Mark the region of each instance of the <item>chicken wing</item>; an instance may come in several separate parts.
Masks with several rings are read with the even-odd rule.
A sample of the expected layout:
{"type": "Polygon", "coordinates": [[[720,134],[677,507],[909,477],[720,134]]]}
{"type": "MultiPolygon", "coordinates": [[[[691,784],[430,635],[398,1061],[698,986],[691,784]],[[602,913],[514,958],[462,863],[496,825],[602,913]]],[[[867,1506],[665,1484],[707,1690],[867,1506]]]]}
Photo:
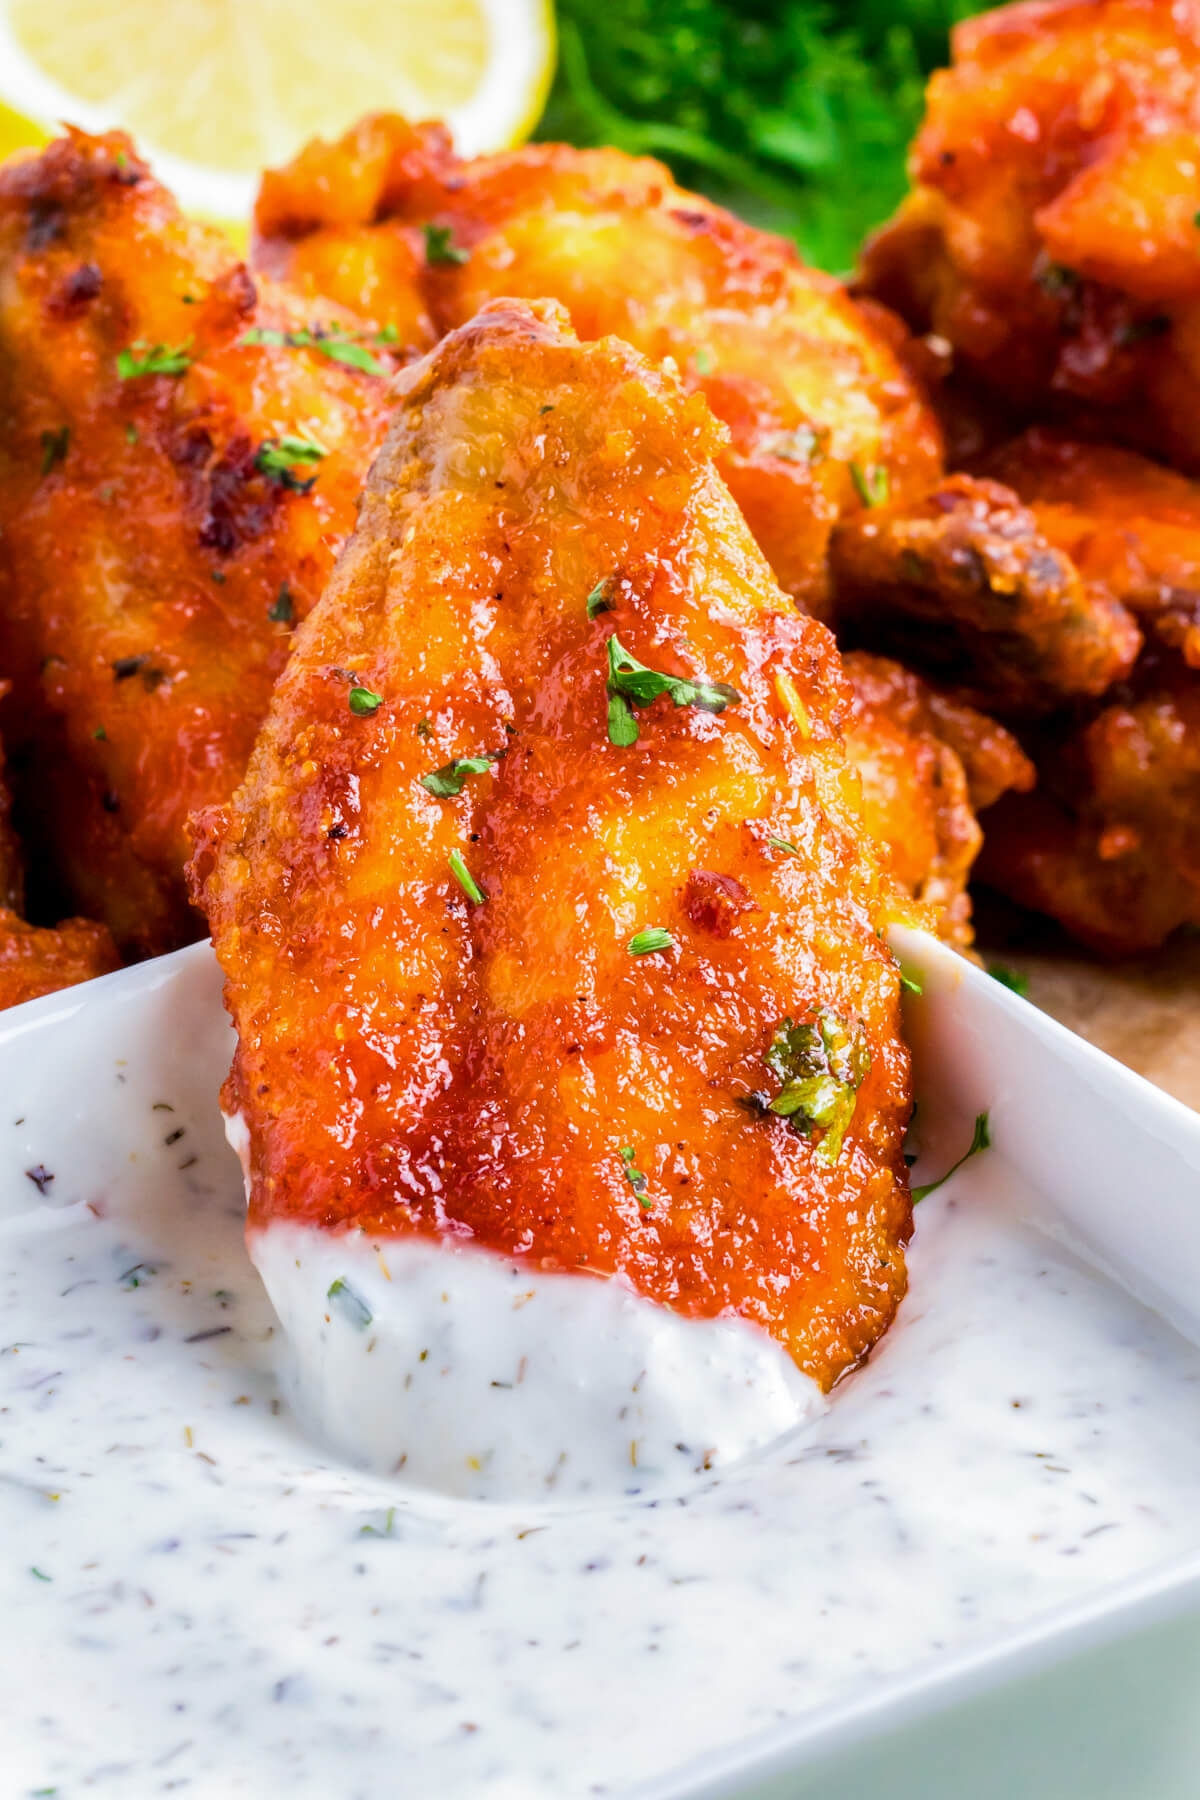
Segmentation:
{"type": "Polygon", "coordinates": [[[391,355],[336,308],[323,307],[318,336],[310,311],[266,281],[254,281],[219,235],[184,220],[124,137],[71,134],[0,172],[0,555],[5,596],[0,613],[0,662],[14,682],[4,709],[21,824],[37,862],[53,861],[65,903],[107,922],[126,951],[167,950],[203,929],[185,896],[186,819],[192,808],[228,797],[238,782],[296,623],[312,605],[352,524],[363,473],[383,433],[391,355]]]}
{"type": "Polygon", "coordinates": [[[1195,0],[1032,0],[960,23],[953,35],[953,65],[930,82],[926,116],[910,157],[915,191],[863,254],[864,285],[920,330],[931,329],[951,344],[959,370],[968,371],[1021,422],[1036,418],[1089,423],[1101,436],[1136,445],[1200,473],[1200,232],[1197,227],[1196,147],[1200,124],[1200,9],[1195,0]]]}
{"type": "Polygon", "coordinates": [[[911,1213],[901,1141],[910,1101],[908,1057],[899,1033],[898,972],[878,933],[889,903],[835,721],[850,704],[831,637],[780,594],[711,462],[724,440],[704,401],[615,339],[580,345],[556,304],[494,302],[408,373],[388,442],[369,478],[358,528],[280,681],[242,789],[205,819],[192,872],[224,970],[239,1042],[224,1104],[247,1128],[251,1240],[278,1220],[399,1238],[453,1236],[548,1269],[619,1275],[642,1296],[693,1317],[739,1316],[764,1328],[825,1386],[870,1350],[901,1298],[911,1213]]]}
{"type": "Polygon", "coordinates": [[[838,630],[852,640],[891,650],[983,706],[1018,715],[1041,713],[1071,699],[1099,696],[1131,670],[1143,642],[1134,618],[1103,585],[1087,585],[1068,556],[1048,542],[1034,515],[1000,484],[960,474],[946,477],[918,501],[878,507],[838,524],[830,545],[838,630]]]}
{"type": "Polygon", "coordinates": [[[861,777],[866,825],[882,848],[886,867],[921,907],[929,909],[940,936],[964,949],[973,939],[967,882],[984,838],[976,814],[1009,790],[1026,791],[1034,784],[1034,768],[1009,732],[974,709],[940,695],[899,663],[854,651],[843,660],[853,699],[845,730],[847,755],[861,777]]]}
{"type": "Polygon", "coordinates": [[[336,144],[313,143],[288,167],[265,175],[256,215],[259,260],[320,302],[329,295],[405,332],[460,325],[493,296],[552,297],[566,305],[581,338],[617,335],[657,362],[672,357],[687,388],[701,390],[731,433],[720,469],[782,585],[811,610],[821,611],[826,592],[824,551],[832,521],[885,489],[898,499],[919,491],[940,468],[940,438],[933,414],[889,341],[897,329],[859,311],[836,281],[799,263],[792,246],[741,222],[706,199],[679,190],[663,166],[610,149],[584,150],[544,144],[473,161],[459,161],[440,129],[384,116],[366,119],[336,144]]]}

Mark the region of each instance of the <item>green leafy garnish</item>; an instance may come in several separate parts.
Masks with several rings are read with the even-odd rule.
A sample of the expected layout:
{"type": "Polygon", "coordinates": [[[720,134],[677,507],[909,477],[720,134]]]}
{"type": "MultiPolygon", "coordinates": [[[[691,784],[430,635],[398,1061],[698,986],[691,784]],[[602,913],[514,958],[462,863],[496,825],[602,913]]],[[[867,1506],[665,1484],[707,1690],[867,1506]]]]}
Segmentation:
{"type": "Polygon", "coordinates": [[[714,365],[712,354],[708,349],[701,347],[695,351],[692,359],[693,367],[696,373],[703,377],[710,375],[713,371],[714,365]]]}
{"type": "Polygon", "coordinates": [[[139,433],[136,424],[127,421],[124,434],[127,442],[132,445],[136,444],[139,440],[139,433]]]}
{"type": "Polygon", "coordinates": [[[357,716],[368,716],[376,712],[383,703],[383,696],[363,685],[353,685],[349,691],[348,702],[350,711],[357,716]]]}
{"type": "Polygon", "coordinates": [[[135,340],[131,346],[120,351],[117,360],[117,374],[123,380],[148,375],[183,375],[188,369],[193,361],[190,351],[194,340],[190,336],[176,347],[159,344],[152,345],[146,340],[135,340]]]}
{"type": "Polygon", "coordinates": [[[800,852],[797,846],[782,837],[770,835],[767,840],[769,845],[788,854],[799,856],[800,852]]]}
{"type": "Polygon", "coordinates": [[[815,1155],[830,1166],[838,1161],[845,1133],[855,1112],[858,1091],[871,1066],[870,1050],[860,1025],[850,1026],[829,1008],[821,1008],[813,1021],[795,1024],[789,1016],[777,1027],[764,1059],[771,1072],[784,1085],[764,1109],[786,1120],[794,1132],[811,1138],[814,1128],[822,1132],[815,1155]]]}
{"type": "Polygon", "coordinates": [[[58,462],[66,461],[70,437],[70,426],[64,425],[55,430],[43,430],[40,436],[42,455],[40,474],[46,476],[58,462]]]}
{"type": "Polygon", "coordinates": [[[486,896],[470,873],[461,854],[456,850],[449,855],[449,864],[451,871],[467,896],[472,903],[477,905],[485,903],[486,896]]]}
{"type": "Polygon", "coordinates": [[[469,251],[454,245],[452,238],[452,228],[427,222],[422,228],[425,246],[425,256],[427,264],[465,264],[469,259],[469,251]]]}
{"type": "Polygon", "coordinates": [[[107,741],[107,733],[104,725],[99,725],[94,730],[92,734],[93,739],[99,741],[107,741]]]}
{"type": "Polygon", "coordinates": [[[586,600],[586,610],[589,620],[612,609],[613,603],[610,596],[614,577],[608,576],[601,579],[589,593],[586,600]]]}
{"type": "Polygon", "coordinates": [[[860,500],[865,507],[870,508],[885,505],[890,492],[890,476],[886,466],[876,464],[865,470],[856,461],[851,461],[848,466],[853,483],[860,500]]]}
{"type": "Polygon", "coordinates": [[[393,1532],[396,1509],[394,1505],[386,1511],[384,1525],[382,1529],[369,1523],[363,1525],[360,1529],[360,1535],[371,1535],[384,1537],[392,1536],[393,1532]]]}
{"type": "Polygon", "coordinates": [[[332,361],[374,375],[387,378],[393,372],[367,349],[363,341],[364,336],[377,345],[389,345],[397,341],[398,333],[393,325],[378,332],[351,334],[338,325],[290,330],[256,327],[245,332],[239,340],[240,345],[264,345],[293,348],[310,348],[332,361]]]}
{"type": "Polygon", "coordinates": [[[972,1138],[969,1147],[942,1176],[933,1182],[912,1190],[912,1201],[916,1204],[938,1189],[971,1158],[991,1146],[988,1112],[983,1112],[976,1116],[972,1138]]]}
{"type": "Polygon", "coordinates": [[[624,747],[638,741],[639,732],[633,709],[646,706],[662,695],[669,695],[676,707],[692,706],[717,714],[742,700],[740,693],[728,684],[672,676],[649,669],[623,648],[615,634],[608,639],[608,737],[615,746],[624,747]]]}
{"type": "Polygon", "coordinates": [[[31,1566],[30,1571],[34,1577],[43,1582],[50,1582],[53,1578],[35,1566],[31,1566]]]}
{"type": "Polygon", "coordinates": [[[278,438],[266,439],[260,446],[255,458],[255,468],[282,487],[301,494],[309,492],[317,479],[315,474],[305,479],[297,476],[294,471],[296,465],[312,465],[320,462],[331,453],[315,439],[306,435],[284,434],[278,438]]]}
{"type": "Polygon", "coordinates": [[[1027,997],[1030,986],[1029,977],[1021,972],[999,964],[987,964],[987,974],[1018,996],[1027,997]]]}
{"type": "Polygon", "coordinates": [[[651,1210],[652,1202],[645,1196],[649,1178],[635,1166],[635,1152],[633,1147],[628,1145],[619,1148],[618,1153],[622,1163],[625,1178],[638,1200],[640,1207],[645,1211],[651,1210]]]}
{"type": "Polygon", "coordinates": [[[675,941],[671,932],[663,928],[653,927],[640,930],[632,936],[627,945],[628,952],[635,957],[658,952],[672,948],[675,941]]]}
{"type": "Polygon", "coordinates": [[[485,772],[490,766],[499,761],[506,752],[502,750],[495,753],[471,757],[460,757],[438,770],[420,777],[420,783],[429,792],[439,798],[455,797],[460,794],[467,779],[472,775],[485,772]]]}
{"type": "Polygon", "coordinates": [[[267,611],[270,621],[288,624],[292,623],[294,616],[294,603],[288,584],[285,580],[280,586],[277,596],[267,611]]]}
{"type": "Polygon", "coordinates": [[[899,976],[901,988],[919,997],[923,993],[923,986],[920,981],[901,970],[899,976]]]}
{"type": "Polygon", "coordinates": [[[372,1322],[373,1314],[366,1304],[344,1278],[338,1277],[331,1284],[327,1292],[327,1300],[339,1309],[352,1325],[361,1330],[366,1330],[372,1322]]]}

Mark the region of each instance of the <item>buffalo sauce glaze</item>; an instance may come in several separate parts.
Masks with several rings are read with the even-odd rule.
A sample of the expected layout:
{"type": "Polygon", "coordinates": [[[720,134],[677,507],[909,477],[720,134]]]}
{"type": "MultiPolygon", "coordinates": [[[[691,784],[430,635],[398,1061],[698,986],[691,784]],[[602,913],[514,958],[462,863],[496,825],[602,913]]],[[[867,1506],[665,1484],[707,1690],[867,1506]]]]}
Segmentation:
{"type": "Polygon", "coordinates": [[[224,968],[239,1044],[224,1103],[246,1129],[251,1242],[277,1222],[385,1243],[414,1235],[521,1259],[532,1270],[619,1278],[621,1288],[694,1319],[735,1318],[766,1330],[822,1388],[866,1355],[901,1298],[911,1211],[901,1145],[910,1102],[908,1057],[899,1035],[898,972],[878,933],[886,899],[839,734],[846,691],[831,637],[782,598],[709,460],[722,439],[705,406],[615,341],[579,346],[556,307],[497,302],[410,372],[390,440],[372,472],[356,535],[300,638],[235,804],[203,822],[193,876],[224,968]],[[764,1060],[780,1027],[825,1018],[856,1048],[844,1137],[766,1111],[782,1082],[764,1060]],[[638,739],[614,743],[607,684],[624,651],[649,671],[725,688],[722,711],[663,695],[630,710],[638,739]],[[465,758],[494,758],[447,796],[421,782],[465,758]]]}

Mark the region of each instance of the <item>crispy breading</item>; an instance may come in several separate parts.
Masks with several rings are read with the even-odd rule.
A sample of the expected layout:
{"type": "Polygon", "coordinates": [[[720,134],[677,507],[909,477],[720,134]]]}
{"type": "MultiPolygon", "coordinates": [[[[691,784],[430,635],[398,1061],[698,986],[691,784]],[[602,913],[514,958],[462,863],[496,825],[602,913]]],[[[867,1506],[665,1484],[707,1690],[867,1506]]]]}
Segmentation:
{"type": "MultiPolygon", "coordinates": [[[[141,953],[171,948],[203,929],[185,897],[186,819],[193,808],[227,798],[239,780],[294,628],[317,597],[352,521],[363,474],[386,423],[387,351],[375,375],[333,360],[318,349],[245,343],[247,332],[308,326],[308,310],[265,280],[252,279],[220,235],[185,220],[121,133],[95,139],[73,131],[37,155],[11,161],[0,173],[0,548],[6,596],[0,614],[0,663],[14,683],[2,714],[12,748],[21,824],[38,859],[54,863],[68,903],[110,924],[124,948],[141,953]],[[287,461],[288,436],[309,440],[297,461],[287,461]]],[[[344,334],[360,329],[339,312],[344,334]]]]}
{"type": "Polygon", "coordinates": [[[782,585],[812,610],[821,611],[826,595],[824,552],[832,521],[861,507],[863,481],[888,485],[897,499],[918,492],[940,468],[940,436],[932,413],[893,345],[898,325],[860,312],[835,280],[800,264],[792,245],[743,223],[705,198],[680,190],[662,165],[615,151],[542,144],[471,161],[458,160],[441,130],[381,115],[364,120],[336,144],[313,143],[288,167],[265,175],[256,215],[259,259],[320,301],[329,297],[360,309],[420,343],[431,319],[438,332],[460,325],[494,296],[551,297],[566,305],[581,338],[617,335],[657,362],[673,357],[686,387],[701,390],[731,433],[718,465],[782,585]]]}
{"type": "Polygon", "coordinates": [[[1132,451],[1077,441],[1043,428],[1034,428],[996,451],[983,466],[1013,489],[1031,509],[1045,537],[1070,556],[1086,582],[1104,587],[1135,616],[1143,630],[1178,652],[1191,667],[1200,669],[1200,484],[1132,451]]]}
{"type": "Polygon", "coordinates": [[[279,1216],[382,1233],[456,1234],[540,1266],[622,1276],[647,1297],[695,1316],[736,1313],[765,1327],[825,1386],[864,1356],[886,1327],[902,1293],[911,1211],[901,1142],[911,1099],[895,965],[879,935],[889,902],[835,720],[850,703],[831,636],[782,596],[711,462],[724,440],[705,403],[616,339],[581,346],[554,303],[496,302],[409,372],[388,441],[371,473],[357,531],[295,646],[236,800],[203,821],[194,867],[240,1038],[224,1104],[248,1123],[251,1232],[279,1216]],[[815,1025],[777,1050],[776,1061],[836,1065],[816,1118],[770,1112],[784,1079],[763,1060],[786,1019],[815,1025]],[[668,947],[633,955],[630,939],[651,926],[670,932],[668,947]]]}
{"type": "Polygon", "coordinates": [[[1143,639],[1131,614],[1102,586],[1086,584],[1068,556],[1048,542],[1032,512],[999,483],[960,474],[945,477],[919,500],[878,507],[838,524],[830,545],[839,635],[894,652],[978,705],[1017,715],[1040,713],[1070,699],[1100,696],[1133,667],[1143,639]]]}
{"type": "Polygon", "coordinates": [[[921,906],[930,908],[939,935],[962,948],[972,942],[971,910],[967,884],[983,835],[975,814],[1010,789],[1025,791],[1034,784],[1034,768],[1009,732],[974,709],[939,694],[898,662],[854,651],[843,660],[853,699],[845,730],[847,754],[862,779],[866,825],[884,849],[888,869],[921,906]]]}
{"type": "Polygon", "coordinates": [[[82,918],[66,919],[53,929],[31,926],[10,908],[0,908],[0,1010],[67,988],[118,968],[119,956],[107,927],[82,918]]]}
{"type": "Polygon", "coordinates": [[[1200,122],[1200,6],[1193,0],[1037,0],[999,9],[958,25],[953,36],[953,66],[930,81],[926,115],[910,156],[914,191],[863,254],[863,282],[919,330],[931,329],[953,345],[957,366],[985,385],[1020,423],[1036,418],[1089,424],[1100,433],[1200,472],[1200,245],[1196,153],[1200,122]]]}

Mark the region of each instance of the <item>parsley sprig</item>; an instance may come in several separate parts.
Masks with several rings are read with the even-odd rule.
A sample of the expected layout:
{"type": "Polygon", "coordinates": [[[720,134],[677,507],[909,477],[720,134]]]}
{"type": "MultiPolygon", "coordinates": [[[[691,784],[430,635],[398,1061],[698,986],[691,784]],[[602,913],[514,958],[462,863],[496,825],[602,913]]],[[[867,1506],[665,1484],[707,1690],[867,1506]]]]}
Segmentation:
{"type": "Polygon", "coordinates": [[[190,336],[174,348],[164,344],[150,344],[147,340],[139,339],[120,351],[117,358],[117,372],[120,379],[125,380],[147,375],[164,375],[177,376],[186,373],[192,362],[191,348],[195,338],[190,336]]]}
{"type": "Polygon", "coordinates": [[[263,345],[278,347],[312,349],[332,361],[366,373],[387,378],[392,370],[367,348],[367,342],[383,348],[398,341],[398,333],[393,325],[376,332],[352,334],[335,325],[287,330],[264,327],[254,327],[246,331],[238,341],[242,346],[263,345]]]}
{"type": "Polygon", "coordinates": [[[787,1121],[793,1132],[811,1138],[815,1129],[822,1133],[815,1154],[824,1164],[836,1164],[857,1103],[857,1093],[871,1066],[871,1053],[861,1026],[848,1024],[829,1008],[821,1008],[813,1020],[797,1024],[788,1016],[777,1026],[763,1061],[782,1084],[781,1091],[762,1108],[787,1121]]]}
{"type": "Polygon", "coordinates": [[[619,1147],[618,1154],[621,1160],[624,1177],[638,1200],[639,1205],[643,1211],[651,1211],[653,1202],[645,1196],[649,1177],[635,1166],[635,1151],[632,1145],[619,1147]]]}
{"type": "Polygon", "coordinates": [[[505,753],[503,749],[495,753],[485,753],[479,756],[456,758],[440,769],[422,776],[419,782],[428,792],[439,798],[458,797],[469,777],[484,772],[503,757],[505,753]]]}
{"type": "Polygon", "coordinates": [[[608,670],[608,737],[617,747],[626,747],[638,741],[639,729],[634,713],[634,707],[645,707],[662,695],[668,695],[676,707],[692,706],[718,715],[728,706],[739,704],[743,696],[729,684],[674,676],[650,669],[630,654],[613,634],[607,641],[608,670]]]}
{"type": "Polygon", "coordinates": [[[454,244],[452,228],[448,226],[440,226],[431,222],[422,225],[427,265],[445,264],[460,265],[469,261],[469,251],[454,244]]]}
{"type": "Polygon", "coordinates": [[[638,957],[663,951],[673,947],[675,941],[671,931],[660,927],[652,927],[639,930],[630,939],[627,946],[629,954],[638,957]]]}
{"type": "Polygon", "coordinates": [[[912,1198],[914,1205],[939,1188],[972,1157],[991,1147],[991,1140],[989,1128],[989,1115],[986,1111],[976,1116],[971,1141],[967,1149],[942,1176],[932,1182],[913,1189],[912,1198]]]}
{"type": "Polygon", "coordinates": [[[315,473],[307,478],[296,476],[295,465],[311,465],[319,463],[331,453],[312,436],[285,433],[277,438],[267,438],[260,446],[255,458],[255,468],[281,487],[300,494],[307,494],[315,484],[317,477],[315,473]]]}

